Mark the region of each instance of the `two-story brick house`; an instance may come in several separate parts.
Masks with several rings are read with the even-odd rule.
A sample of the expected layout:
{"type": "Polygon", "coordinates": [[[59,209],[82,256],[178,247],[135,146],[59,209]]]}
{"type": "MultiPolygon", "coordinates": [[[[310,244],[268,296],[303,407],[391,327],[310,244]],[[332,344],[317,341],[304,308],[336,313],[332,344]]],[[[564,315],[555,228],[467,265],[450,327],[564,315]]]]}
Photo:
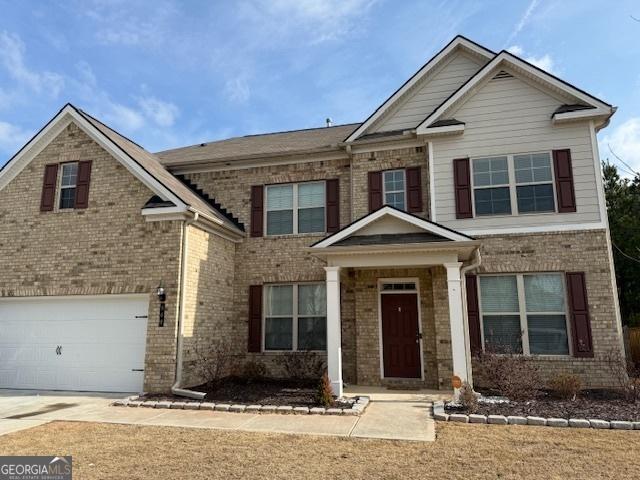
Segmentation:
{"type": "Polygon", "coordinates": [[[234,351],[238,365],[250,359],[263,361],[276,376],[281,353],[312,350],[326,356],[330,378],[337,394],[346,383],[451,388],[451,378],[472,379],[472,354],[485,348],[503,349],[532,358],[547,378],[561,371],[579,374],[588,387],[608,385],[605,356],[622,348],[621,329],[596,136],[616,108],[506,52],[495,53],[463,37],[456,37],[362,123],[235,138],[152,154],[74,106],[66,105],[0,172],[0,387],[126,391],[164,391],[197,385],[196,347],[223,342],[234,351]]]}

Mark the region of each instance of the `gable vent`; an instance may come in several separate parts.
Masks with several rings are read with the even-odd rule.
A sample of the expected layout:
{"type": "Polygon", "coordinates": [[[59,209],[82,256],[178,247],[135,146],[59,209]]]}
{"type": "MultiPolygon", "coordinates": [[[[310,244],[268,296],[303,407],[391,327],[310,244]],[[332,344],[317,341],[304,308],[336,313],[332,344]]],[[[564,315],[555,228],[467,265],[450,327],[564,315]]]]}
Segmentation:
{"type": "Polygon", "coordinates": [[[512,78],[514,76],[509,73],[505,71],[501,71],[493,77],[493,80],[500,79],[508,78],[512,78]]]}

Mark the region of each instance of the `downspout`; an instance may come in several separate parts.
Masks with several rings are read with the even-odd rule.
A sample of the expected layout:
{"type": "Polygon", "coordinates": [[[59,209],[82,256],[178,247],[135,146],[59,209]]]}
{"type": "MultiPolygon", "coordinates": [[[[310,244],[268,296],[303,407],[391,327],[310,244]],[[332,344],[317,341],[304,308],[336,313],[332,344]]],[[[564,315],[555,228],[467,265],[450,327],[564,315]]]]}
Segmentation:
{"type": "Polygon", "coordinates": [[[468,383],[473,386],[472,364],[471,364],[469,328],[466,289],[466,273],[479,267],[482,261],[480,251],[480,247],[478,246],[475,251],[474,260],[468,265],[461,268],[462,296],[463,316],[464,320],[465,342],[465,346],[467,366],[468,383]]]}
{"type": "Polygon", "coordinates": [[[188,258],[188,227],[199,220],[199,212],[194,212],[193,218],[183,222],[183,232],[181,258],[180,287],[180,291],[177,332],[176,357],[175,384],[171,387],[171,391],[174,395],[203,400],[206,393],[180,388],[182,381],[183,359],[183,335],[185,308],[184,307],[186,295],[186,282],[188,258]]]}

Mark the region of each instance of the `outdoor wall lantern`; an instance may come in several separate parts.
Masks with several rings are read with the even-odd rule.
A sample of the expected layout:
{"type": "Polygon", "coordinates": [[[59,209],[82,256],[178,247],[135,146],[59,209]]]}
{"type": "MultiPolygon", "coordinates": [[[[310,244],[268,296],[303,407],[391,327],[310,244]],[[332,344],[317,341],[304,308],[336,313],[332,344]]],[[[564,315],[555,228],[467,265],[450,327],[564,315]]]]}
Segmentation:
{"type": "Polygon", "coordinates": [[[162,284],[160,284],[157,289],[157,296],[160,303],[159,308],[159,327],[163,327],[165,318],[165,310],[166,294],[165,290],[162,286],[162,284]]]}

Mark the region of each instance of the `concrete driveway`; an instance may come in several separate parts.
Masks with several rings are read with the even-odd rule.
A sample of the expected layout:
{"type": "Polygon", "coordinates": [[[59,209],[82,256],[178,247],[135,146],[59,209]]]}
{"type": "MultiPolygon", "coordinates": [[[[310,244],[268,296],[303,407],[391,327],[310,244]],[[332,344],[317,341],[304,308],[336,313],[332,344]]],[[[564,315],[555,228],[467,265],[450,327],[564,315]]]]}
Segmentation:
{"type": "Polygon", "coordinates": [[[288,415],[236,413],[190,410],[172,410],[145,408],[117,407],[109,406],[115,399],[122,398],[127,394],[98,394],[71,392],[48,392],[0,390],[0,435],[26,429],[52,421],[79,421],[198,428],[211,428],[247,431],[343,436],[347,437],[376,438],[423,441],[433,441],[435,437],[435,423],[431,416],[431,402],[436,396],[418,392],[387,391],[383,389],[370,389],[354,387],[348,394],[371,395],[372,401],[361,417],[345,416],[288,415]]]}

